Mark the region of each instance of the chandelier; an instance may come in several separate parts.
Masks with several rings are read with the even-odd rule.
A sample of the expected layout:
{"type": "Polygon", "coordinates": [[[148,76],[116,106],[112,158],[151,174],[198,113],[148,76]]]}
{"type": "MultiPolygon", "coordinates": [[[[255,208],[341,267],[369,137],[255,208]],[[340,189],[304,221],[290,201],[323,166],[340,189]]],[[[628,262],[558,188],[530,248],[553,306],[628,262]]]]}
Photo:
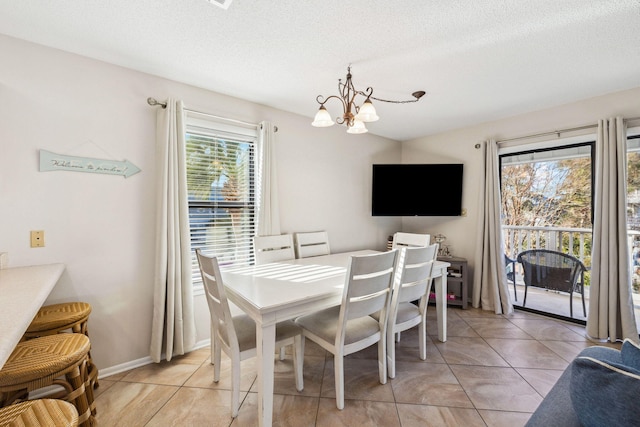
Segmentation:
{"type": "Polygon", "coordinates": [[[318,95],[315,100],[320,104],[320,108],[316,114],[312,125],[316,127],[328,127],[335,124],[331,116],[325,107],[325,103],[331,99],[338,99],[342,104],[343,108],[343,112],[341,117],[336,118],[336,122],[347,126],[347,132],[353,134],[368,133],[365,123],[377,121],[379,118],[371,100],[397,104],[417,102],[421,97],[425,95],[425,91],[418,91],[411,93],[415,99],[403,101],[392,101],[373,97],[373,88],[367,87],[365,91],[356,90],[352,82],[352,76],[349,65],[347,72],[346,80],[344,83],[339,79],[338,87],[339,95],[333,95],[326,97],[318,95]],[[359,107],[356,103],[356,98],[359,94],[366,100],[359,107]]]}

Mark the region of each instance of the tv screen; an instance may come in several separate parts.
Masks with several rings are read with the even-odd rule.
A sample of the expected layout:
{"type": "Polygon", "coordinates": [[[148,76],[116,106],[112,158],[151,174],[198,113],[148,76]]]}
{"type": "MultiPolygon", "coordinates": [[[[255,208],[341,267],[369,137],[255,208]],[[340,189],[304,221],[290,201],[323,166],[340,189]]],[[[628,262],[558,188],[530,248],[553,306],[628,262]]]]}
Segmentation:
{"type": "Polygon", "coordinates": [[[372,193],[372,216],[460,216],[462,209],[462,186],[463,164],[373,164],[372,193]]]}

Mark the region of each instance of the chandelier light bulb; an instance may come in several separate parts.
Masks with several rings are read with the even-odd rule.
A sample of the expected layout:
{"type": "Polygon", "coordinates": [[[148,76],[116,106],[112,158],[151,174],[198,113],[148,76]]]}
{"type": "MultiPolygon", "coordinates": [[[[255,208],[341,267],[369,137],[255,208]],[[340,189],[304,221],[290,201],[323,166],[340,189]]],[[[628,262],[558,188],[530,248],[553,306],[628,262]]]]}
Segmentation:
{"type": "Polygon", "coordinates": [[[317,127],[328,127],[333,125],[336,123],[332,119],[329,113],[323,105],[321,106],[316,114],[313,123],[312,121],[312,126],[317,127]]]}
{"type": "Polygon", "coordinates": [[[360,134],[367,133],[368,131],[363,121],[357,119],[357,118],[353,120],[353,124],[347,128],[347,133],[352,134],[360,134]]]}
{"type": "Polygon", "coordinates": [[[356,119],[361,121],[365,123],[374,122],[380,119],[377,114],[374,106],[368,97],[367,99],[360,108],[358,114],[356,115],[356,119]]]}

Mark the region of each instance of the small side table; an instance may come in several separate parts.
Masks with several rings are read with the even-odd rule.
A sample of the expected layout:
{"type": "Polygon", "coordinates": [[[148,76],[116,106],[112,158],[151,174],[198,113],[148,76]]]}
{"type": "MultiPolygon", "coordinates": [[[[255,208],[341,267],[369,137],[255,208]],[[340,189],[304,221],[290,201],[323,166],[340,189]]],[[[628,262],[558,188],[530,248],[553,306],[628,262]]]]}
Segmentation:
{"type": "Polygon", "coordinates": [[[448,299],[448,305],[455,306],[459,306],[463,309],[467,309],[468,301],[468,270],[467,259],[456,257],[449,257],[443,256],[436,259],[447,262],[452,265],[448,268],[447,284],[448,290],[447,301],[448,299]]]}

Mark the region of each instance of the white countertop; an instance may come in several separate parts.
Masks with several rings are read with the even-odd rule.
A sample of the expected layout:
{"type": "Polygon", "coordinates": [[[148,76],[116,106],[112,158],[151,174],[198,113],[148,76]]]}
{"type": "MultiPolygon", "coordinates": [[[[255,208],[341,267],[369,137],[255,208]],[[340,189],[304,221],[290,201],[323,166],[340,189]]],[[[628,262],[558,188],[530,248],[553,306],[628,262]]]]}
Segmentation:
{"type": "Polygon", "coordinates": [[[4,365],[36,314],[43,304],[65,269],[65,264],[50,264],[44,265],[0,269],[0,368],[4,365]]]}

